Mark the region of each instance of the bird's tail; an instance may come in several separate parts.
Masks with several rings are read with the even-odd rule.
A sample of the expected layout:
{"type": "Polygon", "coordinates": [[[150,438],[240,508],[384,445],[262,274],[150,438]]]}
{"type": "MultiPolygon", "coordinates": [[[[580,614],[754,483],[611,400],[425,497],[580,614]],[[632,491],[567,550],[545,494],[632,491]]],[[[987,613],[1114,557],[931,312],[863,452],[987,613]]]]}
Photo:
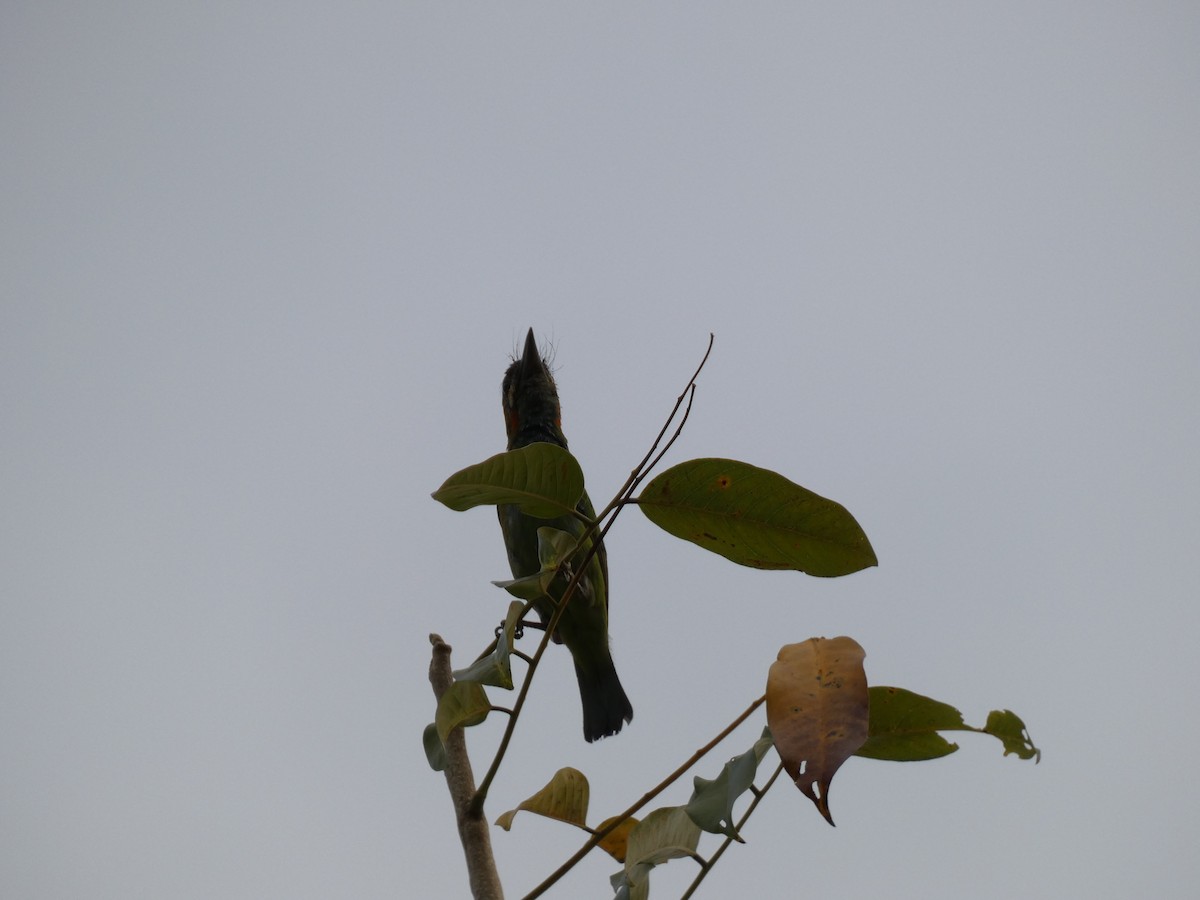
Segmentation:
{"type": "Polygon", "coordinates": [[[583,713],[583,727],[585,739],[589,742],[619,733],[626,722],[631,722],[633,715],[632,706],[622,686],[610,657],[602,664],[586,671],[578,665],[575,666],[580,691],[583,713]]]}

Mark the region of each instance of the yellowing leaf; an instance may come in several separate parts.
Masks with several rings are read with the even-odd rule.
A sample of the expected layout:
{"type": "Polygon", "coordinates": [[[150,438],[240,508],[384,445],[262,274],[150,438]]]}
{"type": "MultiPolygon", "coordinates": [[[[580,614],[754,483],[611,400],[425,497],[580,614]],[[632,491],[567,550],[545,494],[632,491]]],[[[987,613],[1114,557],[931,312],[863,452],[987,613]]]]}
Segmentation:
{"type": "MultiPolygon", "coordinates": [[[[633,817],[629,817],[601,840],[598,846],[619,862],[623,863],[626,859],[628,836],[633,827],[638,824],[639,820],[633,817]]],[[[602,831],[612,820],[612,816],[602,822],[596,827],[595,831],[602,831]]]]}
{"type": "Polygon", "coordinates": [[[862,528],[845,508],[790,481],[777,473],[731,459],[695,459],[675,466],[655,477],[637,498],[637,506],[660,528],[742,565],[764,569],[792,569],[823,577],[842,576],[877,564],[877,558],[862,528]]]}
{"type": "Polygon", "coordinates": [[[453,729],[459,726],[470,727],[483,721],[490,710],[490,704],[482,686],[478,682],[464,681],[453,683],[442,696],[438,704],[435,719],[438,736],[443,743],[447,740],[453,729]]]}
{"type": "Polygon", "coordinates": [[[518,811],[525,810],[586,829],[586,818],[589,799],[589,785],[585,775],[577,769],[567,767],[558,770],[547,785],[513,809],[501,814],[494,823],[506,830],[510,830],[513,819],[518,811]]]}
{"type": "Polygon", "coordinates": [[[866,741],[868,730],[868,692],[863,662],[866,651],[852,639],[844,636],[831,639],[815,638],[782,647],[769,672],[766,695],[768,725],[785,768],[797,786],[816,806],[829,823],[833,825],[828,802],[829,785],[837,769],[866,741]]]}

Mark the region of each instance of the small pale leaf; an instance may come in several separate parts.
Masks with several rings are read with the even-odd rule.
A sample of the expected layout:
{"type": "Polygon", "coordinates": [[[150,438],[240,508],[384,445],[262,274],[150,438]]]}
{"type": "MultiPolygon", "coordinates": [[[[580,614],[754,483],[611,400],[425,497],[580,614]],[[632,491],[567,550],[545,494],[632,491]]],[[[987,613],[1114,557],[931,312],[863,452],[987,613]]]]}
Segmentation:
{"type": "Polygon", "coordinates": [[[509,831],[517,811],[524,810],[581,827],[586,829],[586,818],[589,800],[589,786],[585,775],[577,769],[568,767],[558,770],[547,785],[513,809],[499,815],[495,824],[509,831]]]}
{"type": "Polygon", "coordinates": [[[514,596],[526,601],[534,601],[542,598],[546,594],[547,582],[543,574],[539,572],[532,575],[513,580],[495,580],[492,584],[507,591],[514,596]]]}
{"type": "Polygon", "coordinates": [[[548,526],[541,526],[537,530],[539,558],[543,571],[555,571],[562,561],[573,554],[579,542],[578,537],[568,532],[548,526]]]}
{"type": "Polygon", "coordinates": [[[868,734],[868,691],[863,662],[866,651],[852,639],[844,636],[831,639],[817,638],[784,646],[770,669],[766,694],[768,725],[785,768],[797,786],[816,806],[829,823],[833,825],[828,802],[829,785],[838,768],[861,747],[868,734]]]}
{"type": "Polygon", "coordinates": [[[494,581],[493,584],[526,601],[535,601],[551,595],[550,587],[558,573],[561,562],[571,556],[578,545],[578,538],[570,533],[547,526],[537,528],[539,556],[541,567],[539,571],[531,575],[508,581],[494,581]]]}
{"type": "Polygon", "coordinates": [[[507,617],[492,653],[478,660],[466,669],[453,671],[453,676],[456,681],[472,681],[509,690],[513,689],[510,655],[514,640],[515,626],[525,605],[517,601],[512,601],[509,606],[507,617]]]}
{"type": "Polygon", "coordinates": [[[711,833],[724,834],[735,840],[743,842],[734,825],[733,807],[738,798],[753,784],[758,765],[773,743],[768,730],[749,750],[727,762],[716,780],[708,780],[698,776],[694,777],[694,792],[685,808],[692,820],[702,829],[711,833]]]}
{"type": "Polygon", "coordinates": [[[731,459],[695,459],[674,466],[654,478],[637,499],[637,505],[652,522],[676,537],[683,538],[742,565],[765,569],[792,569],[823,577],[843,576],[877,564],[877,558],[862,528],[844,507],[791,482],[780,474],[731,459]]]}
{"type": "Polygon", "coordinates": [[[649,879],[644,877],[635,885],[630,882],[628,873],[624,868],[610,876],[610,885],[614,893],[613,900],[648,900],[649,894],[649,879]]]}
{"type": "Polygon", "coordinates": [[[629,831],[625,870],[630,885],[635,887],[647,880],[650,869],[671,859],[687,856],[698,858],[696,851],[701,830],[691,819],[683,807],[668,807],[654,810],[629,831]]]}
{"type": "Polygon", "coordinates": [[[584,489],[583,473],[577,461],[567,450],[555,445],[542,442],[496,455],[453,474],[432,496],[451,509],[462,511],[481,505],[514,504],[520,506],[523,512],[536,518],[553,518],[565,515],[573,515],[584,489]]]}

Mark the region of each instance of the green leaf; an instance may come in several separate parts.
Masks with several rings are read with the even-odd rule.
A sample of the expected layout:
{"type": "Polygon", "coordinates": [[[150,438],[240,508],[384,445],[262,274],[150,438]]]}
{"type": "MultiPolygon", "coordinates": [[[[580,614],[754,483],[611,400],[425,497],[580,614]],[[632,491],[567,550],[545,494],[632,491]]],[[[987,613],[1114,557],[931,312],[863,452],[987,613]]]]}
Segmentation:
{"type": "Polygon", "coordinates": [[[522,578],[502,581],[498,580],[491,582],[495,586],[503,589],[523,601],[534,601],[546,596],[549,582],[553,576],[552,572],[548,577],[542,571],[522,578]]]}
{"type": "Polygon", "coordinates": [[[676,465],[654,478],[637,499],[637,504],[651,521],[676,537],[691,541],[742,565],[765,569],[793,569],[824,578],[845,575],[877,564],[877,558],[862,528],[844,507],[791,482],[779,474],[741,462],[724,459],[696,459],[676,465]]]}
{"type": "Polygon", "coordinates": [[[465,669],[452,672],[455,681],[472,681],[509,690],[513,689],[510,655],[514,640],[515,627],[525,606],[520,602],[514,601],[510,603],[505,623],[497,637],[495,649],[465,669]]]}
{"type": "Polygon", "coordinates": [[[763,735],[749,750],[727,762],[716,780],[708,780],[698,776],[694,777],[694,791],[685,809],[690,818],[702,829],[711,833],[724,834],[739,842],[743,842],[734,825],[733,806],[737,799],[752,786],[758,765],[767,751],[774,745],[769,730],[765,729],[763,735]]]}
{"type": "Polygon", "coordinates": [[[1023,722],[1016,714],[1008,710],[990,712],[983,732],[994,736],[1001,740],[1004,746],[1004,755],[1015,754],[1021,759],[1035,758],[1035,763],[1040,761],[1041,751],[1034,746],[1023,722]]]}
{"type": "Polygon", "coordinates": [[[903,689],[884,686],[876,686],[869,689],[870,708],[867,740],[855,755],[870,758],[895,761],[912,761],[933,759],[952,754],[959,746],[943,738],[937,731],[966,729],[961,712],[949,705],[903,689]]]}
{"type": "Polygon", "coordinates": [[[434,771],[441,771],[445,769],[447,762],[447,755],[444,745],[438,735],[436,723],[430,723],[423,731],[423,745],[429,764],[434,771]]]}
{"type": "Polygon", "coordinates": [[[877,686],[869,689],[870,706],[868,739],[855,755],[887,761],[918,761],[940,758],[956,751],[959,746],[940,736],[939,731],[966,731],[988,734],[998,738],[1004,745],[1004,755],[1015,754],[1020,758],[1040,760],[1040,750],[1034,746],[1021,719],[1010,711],[991,711],[983,728],[966,725],[959,710],[949,705],[901,688],[877,686]]]}
{"type": "Polygon", "coordinates": [[[494,585],[525,601],[534,601],[550,596],[550,586],[558,572],[561,562],[573,554],[578,544],[578,538],[570,533],[547,526],[537,528],[540,570],[532,575],[505,581],[492,581],[494,585]]]}
{"type": "Polygon", "coordinates": [[[555,571],[564,559],[568,558],[574,553],[579,541],[578,536],[565,531],[547,526],[542,526],[537,529],[539,558],[543,571],[555,571]]]}
{"type": "Polygon", "coordinates": [[[528,515],[538,518],[552,518],[573,514],[584,490],[584,478],[579,464],[569,452],[559,446],[547,443],[536,443],[519,449],[505,452],[456,472],[431,496],[455,511],[463,511],[481,505],[516,504],[528,515]]]}
{"type": "Polygon", "coordinates": [[[463,681],[453,683],[442,696],[438,704],[435,719],[438,736],[443,743],[447,740],[453,729],[459,726],[470,727],[483,721],[490,710],[490,704],[482,686],[478,682],[463,681]]]}

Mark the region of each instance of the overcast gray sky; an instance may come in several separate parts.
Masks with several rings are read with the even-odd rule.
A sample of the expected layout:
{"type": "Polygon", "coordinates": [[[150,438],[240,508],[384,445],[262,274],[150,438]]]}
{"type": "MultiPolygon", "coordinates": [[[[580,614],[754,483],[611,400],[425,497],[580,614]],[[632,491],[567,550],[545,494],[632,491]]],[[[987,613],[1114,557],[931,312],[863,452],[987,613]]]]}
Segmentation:
{"type": "MultiPolygon", "coordinates": [[[[553,647],[488,808],[493,819],[570,764],[591,777],[593,823],[626,806],[757,697],[781,643],[849,633],[866,648],[868,676],[955,703],[974,724],[1004,706],[1022,715],[1045,755],[1040,766],[1002,757],[997,741],[965,734],[952,758],[907,766],[851,759],[832,784],[833,830],[791,785],[777,785],[700,896],[1191,897],[1200,878],[1196,637],[1200,295],[1200,7],[1192,3],[665,4],[5,3],[0,32],[0,895],[16,898],[465,897],[466,878],[443,782],[423,761],[420,730],[432,718],[427,633],[443,633],[462,664],[486,644],[507,598],[488,583],[508,571],[491,510],[453,514],[428,497],[449,473],[504,447],[498,383],[526,328],[553,345],[567,432],[599,506],[640,457],[715,332],[689,426],[668,460],[727,455],[765,466],[849,507],[871,537],[881,566],[837,581],[743,569],[662,534],[632,509],[611,533],[612,647],[637,717],[620,737],[585,745],[568,655],[553,647]]],[[[579,845],[582,833],[524,814],[494,841],[509,895],[518,898],[579,845]]],[[[605,897],[616,862],[596,855],[579,867],[559,896],[605,897]]],[[[696,867],[682,860],[654,872],[654,897],[676,897],[696,867]]],[[[759,717],[696,772],[709,778],[755,738],[759,717]]],[[[469,735],[482,765],[503,726],[497,717],[469,735]]],[[[691,779],[662,799],[684,802],[691,779]]]]}

